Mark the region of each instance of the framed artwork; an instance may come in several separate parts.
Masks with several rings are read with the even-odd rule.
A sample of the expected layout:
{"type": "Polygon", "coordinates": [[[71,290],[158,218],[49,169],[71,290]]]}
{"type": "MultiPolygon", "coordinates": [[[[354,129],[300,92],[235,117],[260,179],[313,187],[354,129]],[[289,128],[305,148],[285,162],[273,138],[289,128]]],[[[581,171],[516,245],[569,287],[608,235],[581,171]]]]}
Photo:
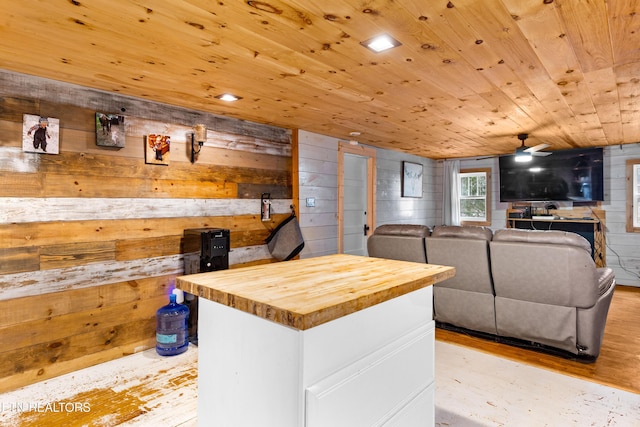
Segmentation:
{"type": "Polygon", "coordinates": [[[170,136],[154,134],[150,134],[146,136],[145,151],[145,162],[148,164],[169,165],[170,151],[170,136]]]}
{"type": "Polygon", "coordinates": [[[96,145],[104,147],[110,147],[121,148],[125,147],[125,131],[124,127],[125,117],[121,115],[108,114],[100,112],[96,112],[96,145]]]}
{"type": "Polygon", "coordinates": [[[423,165],[415,163],[407,162],[403,162],[402,181],[402,197],[411,197],[422,198],[423,169],[423,165]]]}
{"type": "Polygon", "coordinates": [[[23,125],[22,146],[24,152],[29,152],[49,154],[59,154],[59,119],[37,115],[23,114],[23,125]]]}

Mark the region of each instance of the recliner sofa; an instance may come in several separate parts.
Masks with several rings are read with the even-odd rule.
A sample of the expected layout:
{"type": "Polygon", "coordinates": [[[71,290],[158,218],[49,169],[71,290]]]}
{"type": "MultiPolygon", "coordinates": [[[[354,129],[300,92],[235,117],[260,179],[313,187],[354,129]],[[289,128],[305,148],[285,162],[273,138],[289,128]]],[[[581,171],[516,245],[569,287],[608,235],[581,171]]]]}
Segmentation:
{"type": "Polygon", "coordinates": [[[610,268],[596,268],[589,243],[580,235],[568,232],[509,229],[493,231],[485,227],[463,226],[438,226],[422,238],[415,231],[424,226],[393,224],[377,228],[368,240],[369,255],[411,261],[456,266],[456,276],[434,285],[434,317],[440,326],[458,328],[490,335],[501,341],[559,351],[589,361],[595,360],[599,354],[608,312],[615,286],[615,276],[610,268]]]}
{"type": "Polygon", "coordinates": [[[574,354],[597,357],[600,349],[606,320],[615,285],[614,272],[609,268],[597,268],[591,256],[591,247],[587,240],[574,232],[505,229],[496,231],[490,244],[492,273],[494,282],[496,313],[496,327],[499,335],[520,338],[568,351],[574,354]]]}

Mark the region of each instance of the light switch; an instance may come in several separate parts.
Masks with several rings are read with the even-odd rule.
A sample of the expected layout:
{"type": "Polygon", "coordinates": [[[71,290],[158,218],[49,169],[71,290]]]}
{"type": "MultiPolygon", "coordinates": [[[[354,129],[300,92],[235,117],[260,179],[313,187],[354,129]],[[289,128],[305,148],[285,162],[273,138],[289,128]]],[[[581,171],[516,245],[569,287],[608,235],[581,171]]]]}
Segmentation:
{"type": "Polygon", "coordinates": [[[307,198],[306,199],[306,206],[309,207],[315,207],[315,198],[311,197],[307,198]]]}

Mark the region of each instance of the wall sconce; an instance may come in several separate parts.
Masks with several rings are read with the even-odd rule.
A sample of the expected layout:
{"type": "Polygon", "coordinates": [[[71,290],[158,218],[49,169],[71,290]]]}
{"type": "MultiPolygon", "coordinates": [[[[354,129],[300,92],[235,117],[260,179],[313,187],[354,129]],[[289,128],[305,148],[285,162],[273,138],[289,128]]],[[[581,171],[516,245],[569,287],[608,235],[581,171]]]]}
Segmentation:
{"type": "Polygon", "coordinates": [[[270,220],[271,208],[271,206],[270,193],[262,193],[261,202],[261,219],[262,221],[266,221],[270,220]]]}
{"type": "Polygon", "coordinates": [[[198,124],[194,126],[194,131],[191,135],[191,163],[194,163],[196,159],[196,155],[200,152],[203,145],[207,138],[207,130],[206,125],[202,124],[198,124]],[[196,152],[195,145],[196,141],[198,146],[197,151],[196,152]]]}

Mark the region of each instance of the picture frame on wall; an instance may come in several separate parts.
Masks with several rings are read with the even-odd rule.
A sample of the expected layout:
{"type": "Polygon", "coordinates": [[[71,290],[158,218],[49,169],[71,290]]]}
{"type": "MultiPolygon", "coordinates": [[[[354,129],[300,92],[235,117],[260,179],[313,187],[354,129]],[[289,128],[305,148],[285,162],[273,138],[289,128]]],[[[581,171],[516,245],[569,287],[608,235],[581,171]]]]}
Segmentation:
{"type": "Polygon", "coordinates": [[[423,175],[423,165],[421,164],[403,161],[403,167],[401,184],[402,188],[402,197],[409,197],[420,198],[422,197],[423,175]]]}
{"type": "Polygon", "coordinates": [[[23,115],[22,147],[24,152],[29,152],[47,154],[59,154],[59,135],[60,131],[59,124],[59,119],[37,115],[27,114],[23,115]]]}
{"type": "Polygon", "coordinates": [[[170,158],[170,136],[166,135],[152,134],[146,135],[145,150],[145,163],[150,164],[163,165],[168,166],[170,158]]]}
{"type": "Polygon", "coordinates": [[[125,148],[125,116],[105,113],[101,112],[96,112],[95,118],[96,124],[96,145],[102,147],[125,148]]]}

